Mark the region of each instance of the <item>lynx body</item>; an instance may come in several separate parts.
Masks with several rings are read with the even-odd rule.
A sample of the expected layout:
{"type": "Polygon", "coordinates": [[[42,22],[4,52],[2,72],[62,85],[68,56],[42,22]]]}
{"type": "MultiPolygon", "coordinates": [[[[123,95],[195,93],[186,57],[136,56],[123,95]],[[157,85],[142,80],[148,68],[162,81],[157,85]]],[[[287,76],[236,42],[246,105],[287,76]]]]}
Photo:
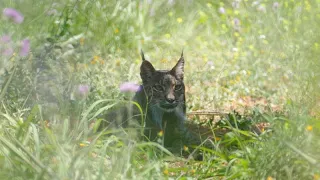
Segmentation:
{"type": "Polygon", "coordinates": [[[127,127],[131,120],[131,119],[135,119],[139,122],[144,122],[144,124],[139,123],[144,126],[144,134],[147,139],[153,141],[159,138],[159,132],[163,132],[163,143],[165,147],[175,147],[180,146],[183,144],[190,144],[192,138],[184,125],[186,117],[185,92],[185,88],[183,80],[184,76],[184,58],[182,53],[176,65],[170,70],[156,70],[149,61],[145,60],[143,52],[141,52],[143,62],[142,63],[140,69],[140,75],[143,83],[139,91],[134,96],[133,101],[139,104],[143,112],[142,117],[140,110],[134,105],[130,105],[119,109],[108,114],[106,118],[109,121],[122,123],[116,123],[117,126],[127,127]],[[140,121],[143,116],[144,121],[140,121]]]}

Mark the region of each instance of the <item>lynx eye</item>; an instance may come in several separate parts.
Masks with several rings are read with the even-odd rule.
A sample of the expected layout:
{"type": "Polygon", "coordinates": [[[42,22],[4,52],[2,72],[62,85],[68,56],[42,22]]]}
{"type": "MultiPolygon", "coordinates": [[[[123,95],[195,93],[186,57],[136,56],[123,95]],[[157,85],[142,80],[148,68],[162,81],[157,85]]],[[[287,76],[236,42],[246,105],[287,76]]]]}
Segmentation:
{"type": "Polygon", "coordinates": [[[182,85],[176,85],[175,87],[175,91],[180,91],[182,89],[182,85]]]}
{"type": "Polygon", "coordinates": [[[161,85],[157,84],[158,85],[153,86],[153,88],[155,91],[159,91],[159,92],[163,91],[163,87],[161,85]]]}

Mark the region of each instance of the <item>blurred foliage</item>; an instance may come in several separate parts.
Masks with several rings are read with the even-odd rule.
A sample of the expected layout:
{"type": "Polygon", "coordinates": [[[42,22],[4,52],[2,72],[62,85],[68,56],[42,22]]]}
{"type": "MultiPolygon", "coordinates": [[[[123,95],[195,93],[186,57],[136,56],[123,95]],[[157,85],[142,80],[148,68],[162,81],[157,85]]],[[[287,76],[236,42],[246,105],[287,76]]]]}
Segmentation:
{"type": "Polygon", "coordinates": [[[320,175],[319,167],[320,91],[320,46],[320,12],[319,0],[250,1],[246,0],[225,1],[165,0],[110,1],[94,0],[87,1],[71,0],[42,1],[2,0],[0,4],[1,12],[7,7],[14,8],[24,16],[24,21],[20,24],[16,24],[2,13],[0,21],[0,37],[9,36],[11,41],[5,42],[0,38],[0,115],[1,119],[0,134],[0,179],[50,179],[54,178],[83,179],[130,179],[178,177],[190,177],[199,178],[218,177],[232,179],[319,179],[320,175]],[[185,75],[188,111],[204,110],[209,111],[217,110],[230,112],[234,110],[246,116],[230,114],[217,125],[230,130],[223,137],[216,137],[214,127],[211,134],[215,138],[205,140],[209,147],[199,147],[204,155],[204,162],[195,162],[189,159],[183,160],[173,156],[156,143],[138,141],[129,134],[123,137],[109,136],[93,133],[92,121],[97,112],[110,108],[120,100],[129,100],[132,94],[119,93],[119,85],[127,81],[139,83],[140,48],[144,50],[147,58],[158,69],[167,69],[176,63],[183,48],[186,60],[185,75]],[[269,127],[259,135],[251,132],[251,126],[259,122],[267,122],[269,127]],[[26,56],[21,56],[22,39],[29,38],[31,45],[31,52],[26,56]]]}

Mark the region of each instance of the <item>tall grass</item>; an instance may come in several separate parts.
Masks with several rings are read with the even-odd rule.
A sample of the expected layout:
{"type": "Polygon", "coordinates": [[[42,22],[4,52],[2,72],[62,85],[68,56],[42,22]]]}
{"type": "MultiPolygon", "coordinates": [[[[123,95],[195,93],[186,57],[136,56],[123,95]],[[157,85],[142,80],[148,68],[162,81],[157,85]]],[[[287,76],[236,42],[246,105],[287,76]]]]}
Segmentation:
{"type": "Polygon", "coordinates": [[[299,1],[285,0],[276,2],[264,1],[184,1],[180,0],[140,1],[103,1],[99,0],[83,1],[74,0],[60,1],[16,1],[2,0],[0,4],[1,11],[7,7],[15,8],[23,14],[25,20],[20,24],[16,24],[3,14],[0,20],[0,36],[8,35],[12,38],[8,44],[1,40],[0,49],[0,99],[1,103],[0,114],[0,179],[160,179],[170,177],[178,178],[255,179],[319,179],[319,116],[319,27],[319,0],[309,0],[299,1]],[[139,83],[140,48],[144,50],[147,58],[159,69],[169,68],[176,63],[183,48],[186,60],[185,75],[188,111],[207,110],[230,111],[235,109],[245,116],[233,118],[234,122],[220,125],[229,130],[225,135],[218,137],[212,127],[210,136],[217,137],[204,139],[205,146],[195,148],[202,151],[204,160],[199,163],[190,159],[177,157],[155,142],[142,142],[134,135],[122,129],[97,132],[98,116],[117,104],[130,99],[132,94],[120,93],[118,88],[121,83],[128,81],[139,83]],[[270,124],[260,135],[242,128],[241,122],[266,122],[270,124]],[[19,56],[22,40],[27,38],[31,41],[31,52],[26,56],[19,56]],[[244,101],[249,98],[264,100],[259,105],[244,101]],[[9,47],[14,51],[10,54],[4,53],[9,47]]]}

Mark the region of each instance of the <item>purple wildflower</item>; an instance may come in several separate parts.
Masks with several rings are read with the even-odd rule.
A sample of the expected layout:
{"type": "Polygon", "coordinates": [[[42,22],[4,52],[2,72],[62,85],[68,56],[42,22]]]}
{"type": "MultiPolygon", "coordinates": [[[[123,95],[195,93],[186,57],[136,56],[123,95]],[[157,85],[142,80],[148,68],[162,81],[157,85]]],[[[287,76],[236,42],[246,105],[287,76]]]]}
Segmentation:
{"type": "Polygon", "coordinates": [[[131,82],[126,82],[120,85],[120,91],[123,92],[137,92],[141,90],[141,86],[131,82]]]}
{"type": "Polygon", "coordinates": [[[20,51],[20,56],[27,56],[30,50],[30,40],[28,39],[24,39],[22,42],[21,48],[20,51]]]}
{"type": "Polygon", "coordinates": [[[236,27],[240,26],[240,20],[238,18],[234,18],[233,22],[235,26],[238,26],[236,27]]]}
{"type": "Polygon", "coordinates": [[[1,37],[0,40],[1,43],[9,43],[11,41],[11,37],[9,35],[5,35],[1,37]]]}
{"type": "Polygon", "coordinates": [[[12,56],[14,52],[13,48],[8,48],[3,51],[3,55],[8,56],[12,56]]]}
{"type": "Polygon", "coordinates": [[[24,18],[22,14],[18,11],[12,8],[5,8],[3,11],[3,15],[9,18],[13,19],[14,22],[19,24],[23,22],[24,18]]]}
{"type": "Polygon", "coordinates": [[[274,2],[272,8],[274,9],[272,10],[277,10],[279,7],[279,2],[274,2]]]}
{"type": "Polygon", "coordinates": [[[225,9],[222,7],[221,7],[218,9],[219,13],[224,14],[225,14],[225,9]]]}
{"type": "Polygon", "coordinates": [[[259,5],[257,9],[259,11],[265,13],[266,11],[266,7],[263,5],[259,5]]]}
{"type": "Polygon", "coordinates": [[[78,86],[78,90],[79,94],[83,95],[84,96],[88,94],[90,89],[89,85],[81,84],[78,86]]]}
{"type": "Polygon", "coordinates": [[[240,31],[241,28],[240,27],[241,22],[240,21],[238,18],[234,18],[233,20],[234,28],[235,30],[240,31]]]}

